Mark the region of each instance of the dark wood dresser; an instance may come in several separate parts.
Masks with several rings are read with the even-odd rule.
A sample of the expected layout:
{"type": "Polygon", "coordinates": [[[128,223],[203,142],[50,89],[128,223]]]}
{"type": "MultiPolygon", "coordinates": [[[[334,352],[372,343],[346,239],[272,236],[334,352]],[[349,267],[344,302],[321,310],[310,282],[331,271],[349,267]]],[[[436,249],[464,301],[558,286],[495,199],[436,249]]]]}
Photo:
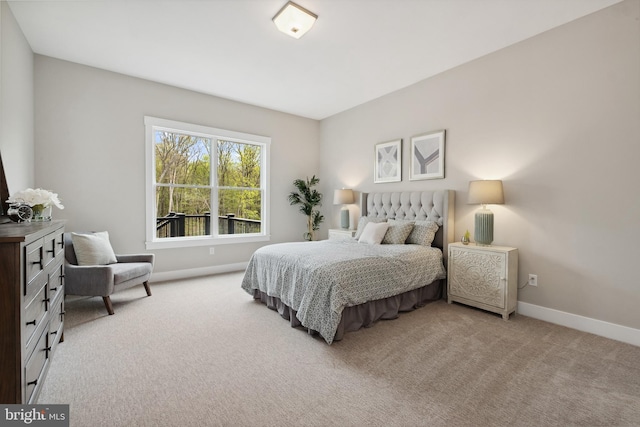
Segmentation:
{"type": "Polygon", "coordinates": [[[0,223],[0,404],[19,404],[36,403],[54,353],[59,342],[63,341],[64,309],[64,220],[35,223],[0,223]]]}

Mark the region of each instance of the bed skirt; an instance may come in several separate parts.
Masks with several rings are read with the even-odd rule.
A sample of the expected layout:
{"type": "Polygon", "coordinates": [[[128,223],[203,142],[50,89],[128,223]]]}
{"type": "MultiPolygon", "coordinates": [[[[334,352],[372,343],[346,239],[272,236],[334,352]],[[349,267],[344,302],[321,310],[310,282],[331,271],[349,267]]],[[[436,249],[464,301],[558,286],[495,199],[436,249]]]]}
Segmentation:
{"type": "MultiPolygon", "coordinates": [[[[334,341],[341,340],[345,332],[355,331],[363,327],[370,327],[379,319],[389,320],[397,318],[399,313],[411,311],[443,297],[443,290],[446,285],[446,278],[417,289],[384,299],[372,301],[359,305],[344,308],[341,319],[334,337],[334,341]]],[[[255,300],[259,300],[269,308],[277,311],[282,317],[290,322],[291,327],[304,327],[296,316],[297,312],[286,305],[279,298],[270,296],[255,288],[253,296],[255,300]]],[[[315,335],[319,332],[307,329],[310,335],[315,335]]]]}

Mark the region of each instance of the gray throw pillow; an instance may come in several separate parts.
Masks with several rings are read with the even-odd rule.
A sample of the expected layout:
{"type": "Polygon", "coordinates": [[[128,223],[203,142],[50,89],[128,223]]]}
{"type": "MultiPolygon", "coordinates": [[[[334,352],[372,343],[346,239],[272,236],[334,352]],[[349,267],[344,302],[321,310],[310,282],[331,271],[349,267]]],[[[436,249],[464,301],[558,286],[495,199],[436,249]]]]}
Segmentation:
{"type": "Polygon", "coordinates": [[[71,233],[72,241],[77,260],[79,266],[90,265],[104,265],[117,263],[117,259],[110,243],[107,231],[88,234],[76,233],[71,233]]]}
{"type": "Polygon", "coordinates": [[[425,246],[431,246],[439,227],[437,223],[432,221],[415,221],[414,226],[405,243],[410,244],[417,244],[425,246]]]}
{"type": "Polygon", "coordinates": [[[411,232],[414,227],[414,223],[410,221],[400,221],[391,219],[388,220],[389,228],[386,233],[382,242],[382,244],[404,244],[411,232]]]}

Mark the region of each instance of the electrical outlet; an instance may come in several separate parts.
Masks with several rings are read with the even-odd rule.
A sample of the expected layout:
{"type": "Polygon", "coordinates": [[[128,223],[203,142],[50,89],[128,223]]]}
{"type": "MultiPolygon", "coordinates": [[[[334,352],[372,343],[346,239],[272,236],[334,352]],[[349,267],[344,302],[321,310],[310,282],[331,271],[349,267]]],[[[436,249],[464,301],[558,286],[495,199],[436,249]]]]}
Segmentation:
{"type": "Polygon", "coordinates": [[[538,285],[537,280],[537,275],[533,274],[529,274],[529,278],[528,283],[530,286],[536,286],[538,285]]]}
{"type": "Polygon", "coordinates": [[[214,255],[215,253],[215,249],[214,247],[210,247],[209,249],[209,253],[210,255],[214,255]]]}

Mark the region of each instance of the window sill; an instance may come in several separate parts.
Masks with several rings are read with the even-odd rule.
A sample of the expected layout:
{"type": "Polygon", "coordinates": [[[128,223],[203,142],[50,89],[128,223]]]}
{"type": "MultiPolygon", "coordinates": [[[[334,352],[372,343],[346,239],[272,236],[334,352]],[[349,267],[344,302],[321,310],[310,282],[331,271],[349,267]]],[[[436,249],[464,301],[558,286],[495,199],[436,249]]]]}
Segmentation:
{"type": "Polygon", "coordinates": [[[152,249],[161,249],[182,248],[191,247],[212,246],[230,244],[238,244],[260,242],[269,241],[271,236],[263,235],[250,235],[248,236],[232,236],[234,237],[220,236],[215,238],[209,237],[204,237],[186,238],[182,237],[174,238],[165,238],[160,240],[147,241],[145,244],[147,250],[152,249]]]}

